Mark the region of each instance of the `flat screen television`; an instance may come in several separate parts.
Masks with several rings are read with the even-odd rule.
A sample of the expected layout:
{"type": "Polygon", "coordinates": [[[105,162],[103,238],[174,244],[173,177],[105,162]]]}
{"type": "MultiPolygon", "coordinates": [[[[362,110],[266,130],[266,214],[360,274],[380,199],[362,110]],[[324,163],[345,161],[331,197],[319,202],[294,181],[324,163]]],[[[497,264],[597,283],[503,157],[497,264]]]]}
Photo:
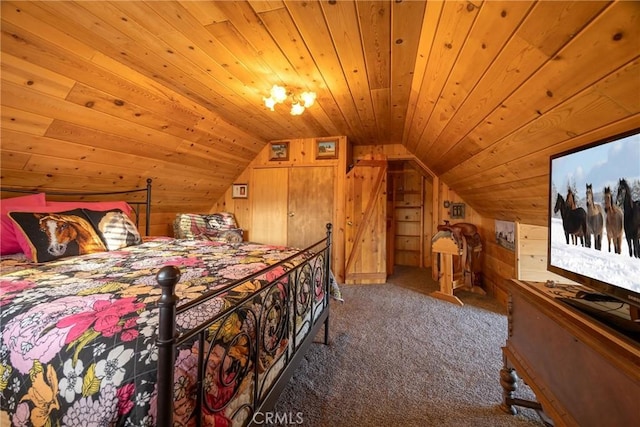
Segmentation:
{"type": "Polygon", "coordinates": [[[599,141],[589,145],[550,156],[550,192],[548,226],[548,270],[586,286],[599,293],[636,307],[640,307],[640,254],[635,254],[632,240],[627,241],[627,237],[638,237],[638,233],[625,228],[625,223],[632,219],[632,212],[618,196],[622,181],[626,182],[630,191],[629,196],[640,205],[640,128],[599,141]],[[576,209],[567,209],[564,218],[557,204],[570,203],[569,188],[574,195],[576,209]],[[614,238],[617,234],[618,227],[614,221],[621,211],[622,228],[620,245],[617,251],[614,238]],[[605,210],[605,191],[607,187],[611,191],[614,206],[605,210]],[[599,227],[596,213],[599,206],[601,213],[601,239],[598,243],[597,234],[599,227]],[[594,204],[589,207],[587,201],[587,186],[591,187],[594,204]],[[581,236],[583,214],[587,236],[581,236]],[[567,233],[567,230],[577,230],[575,234],[567,233]]]}

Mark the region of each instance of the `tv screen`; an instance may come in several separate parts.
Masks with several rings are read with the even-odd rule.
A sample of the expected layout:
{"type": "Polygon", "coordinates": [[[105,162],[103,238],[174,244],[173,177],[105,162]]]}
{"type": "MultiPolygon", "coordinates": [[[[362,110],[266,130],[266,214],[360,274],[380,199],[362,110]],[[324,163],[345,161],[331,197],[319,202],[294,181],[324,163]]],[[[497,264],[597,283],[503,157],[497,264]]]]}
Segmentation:
{"type": "Polygon", "coordinates": [[[640,128],[636,130],[550,157],[550,192],[548,270],[640,308],[640,184],[640,128]]]}

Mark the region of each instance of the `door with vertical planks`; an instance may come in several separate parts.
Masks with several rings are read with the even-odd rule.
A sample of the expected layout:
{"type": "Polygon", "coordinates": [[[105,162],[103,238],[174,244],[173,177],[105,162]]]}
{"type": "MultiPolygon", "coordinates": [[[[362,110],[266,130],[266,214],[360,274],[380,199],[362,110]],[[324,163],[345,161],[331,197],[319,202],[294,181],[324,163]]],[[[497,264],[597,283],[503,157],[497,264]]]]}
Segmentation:
{"type": "Polygon", "coordinates": [[[328,167],[307,167],[291,168],[289,172],[289,202],[288,209],[287,244],[294,247],[303,248],[318,241],[326,236],[326,224],[333,222],[334,206],[334,166],[328,167]]]}
{"type": "Polygon", "coordinates": [[[386,187],[387,165],[386,160],[360,160],[347,175],[346,184],[346,216],[345,239],[346,243],[345,254],[346,258],[345,277],[345,282],[349,284],[368,284],[385,283],[386,279],[386,187]]]}
{"type": "Polygon", "coordinates": [[[318,241],[326,236],[326,223],[333,222],[334,206],[334,166],[326,167],[262,168],[256,168],[253,172],[253,184],[251,189],[252,211],[252,224],[250,240],[254,242],[303,248],[318,241]]]}
{"type": "Polygon", "coordinates": [[[253,183],[250,189],[252,205],[252,225],[249,240],[260,243],[278,245],[287,245],[288,182],[288,168],[255,168],[253,172],[253,183]]]}

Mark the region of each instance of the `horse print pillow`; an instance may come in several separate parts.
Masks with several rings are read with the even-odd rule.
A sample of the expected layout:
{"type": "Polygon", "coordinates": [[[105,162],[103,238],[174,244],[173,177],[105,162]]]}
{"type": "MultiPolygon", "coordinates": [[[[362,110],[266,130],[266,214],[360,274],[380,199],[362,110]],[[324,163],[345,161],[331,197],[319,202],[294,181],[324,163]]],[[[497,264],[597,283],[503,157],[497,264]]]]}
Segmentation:
{"type": "Polygon", "coordinates": [[[127,246],[140,244],[142,240],[136,226],[126,214],[122,210],[116,209],[105,211],[96,211],[84,209],[82,210],[97,231],[108,250],[117,250],[127,246]]]}
{"type": "Polygon", "coordinates": [[[81,209],[55,213],[23,212],[9,212],[9,216],[17,227],[16,234],[19,243],[25,255],[33,261],[39,263],[51,261],[59,258],[105,251],[106,247],[92,225],[87,219],[81,209]]]}

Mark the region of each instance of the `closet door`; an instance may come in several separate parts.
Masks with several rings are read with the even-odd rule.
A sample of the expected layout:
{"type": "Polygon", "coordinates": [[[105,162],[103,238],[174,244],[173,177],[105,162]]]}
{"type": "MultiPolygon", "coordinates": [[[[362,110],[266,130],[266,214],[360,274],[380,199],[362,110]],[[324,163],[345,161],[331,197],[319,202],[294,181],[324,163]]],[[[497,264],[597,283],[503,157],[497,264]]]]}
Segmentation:
{"type": "Polygon", "coordinates": [[[305,167],[291,168],[289,172],[289,201],[287,235],[288,246],[303,248],[321,239],[326,236],[326,223],[333,222],[334,206],[334,167],[329,165],[324,167],[305,167]]]}
{"type": "Polygon", "coordinates": [[[253,172],[252,186],[250,188],[252,204],[252,225],[249,240],[254,242],[277,245],[287,245],[288,182],[288,168],[269,168],[259,169],[255,168],[253,172]]]}

